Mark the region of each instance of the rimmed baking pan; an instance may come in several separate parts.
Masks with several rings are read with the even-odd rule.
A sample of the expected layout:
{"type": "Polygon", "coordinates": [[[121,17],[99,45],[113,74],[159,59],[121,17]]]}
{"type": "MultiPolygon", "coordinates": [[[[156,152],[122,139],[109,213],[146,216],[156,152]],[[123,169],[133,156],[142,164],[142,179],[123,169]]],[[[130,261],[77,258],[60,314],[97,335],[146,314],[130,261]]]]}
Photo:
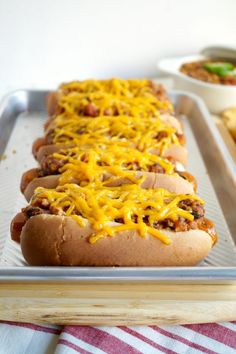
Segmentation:
{"type": "Polygon", "coordinates": [[[1,157],[0,170],[0,281],[7,281],[86,281],[142,281],[149,280],[175,282],[181,281],[196,282],[210,282],[215,283],[230,282],[236,280],[236,213],[236,169],[232,159],[211,117],[202,101],[194,95],[183,92],[174,91],[169,94],[175,106],[177,114],[181,116],[183,120],[189,154],[188,170],[197,178],[199,195],[206,201],[207,216],[214,221],[219,238],[218,243],[203,262],[195,267],[150,268],[134,267],[129,268],[63,267],[28,267],[23,258],[18,245],[11,241],[9,234],[9,224],[15,213],[27,203],[20,193],[19,184],[22,173],[27,169],[37,165],[31,154],[31,148],[33,140],[43,134],[43,123],[47,117],[45,109],[45,98],[48,92],[42,91],[23,90],[11,93],[4,99],[0,108],[0,153],[1,157]]]}

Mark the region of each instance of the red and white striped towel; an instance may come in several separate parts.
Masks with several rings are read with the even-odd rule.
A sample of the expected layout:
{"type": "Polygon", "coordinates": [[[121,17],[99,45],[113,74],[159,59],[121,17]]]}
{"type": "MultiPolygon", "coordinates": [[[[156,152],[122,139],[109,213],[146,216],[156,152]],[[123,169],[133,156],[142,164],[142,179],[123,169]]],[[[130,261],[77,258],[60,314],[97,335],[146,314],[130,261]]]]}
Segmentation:
{"type": "Polygon", "coordinates": [[[236,322],[227,322],[216,324],[201,324],[177,326],[167,326],[109,327],[67,326],[66,327],[38,325],[32,324],[0,321],[0,354],[71,354],[76,353],[87,354],[91,353],[98,354],[154,354],[163,353],[172,354],[176,353],[183,354],[215,353],[226,354],[236,353],[236,322]]]}

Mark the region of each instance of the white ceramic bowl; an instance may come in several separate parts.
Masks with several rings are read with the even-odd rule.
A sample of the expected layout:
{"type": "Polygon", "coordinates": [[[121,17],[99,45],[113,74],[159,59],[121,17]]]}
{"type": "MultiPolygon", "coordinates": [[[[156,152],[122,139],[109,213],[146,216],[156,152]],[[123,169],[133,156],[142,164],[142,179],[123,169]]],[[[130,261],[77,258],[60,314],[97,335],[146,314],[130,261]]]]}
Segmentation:
{"type": "Polygon", "coordinates": [[[236,85],[232,86],[228,86],[216,84],[212,84],[201,81],[187,76],[180,72],[179,70],[182,64],[202,60],[207,58],[202,55],[192,55],[192,56],[169,58],[160,60],[157,64],[158,69],[163,73],[169,74],[173,77],[174,81],[175,88],[181,89],[195,93],[203,99],[211,112],[217,114],[230,107],[236,106],[236,85]]]}

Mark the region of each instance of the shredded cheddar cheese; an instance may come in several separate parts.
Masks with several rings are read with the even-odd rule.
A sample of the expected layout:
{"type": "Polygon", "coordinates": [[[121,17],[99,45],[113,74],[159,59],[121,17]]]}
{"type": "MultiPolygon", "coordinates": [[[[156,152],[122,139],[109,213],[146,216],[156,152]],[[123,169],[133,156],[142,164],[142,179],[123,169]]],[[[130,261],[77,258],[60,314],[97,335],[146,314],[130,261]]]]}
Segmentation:
{"type": "Polygon", "coordinates": [[[111,182],[117,178],[115,177],[122,177],[127,179],[134,183],[141,183],[141,179],[134,178],[137,170],[148,171],[157,165],[167,174],[174,174],[175,168],[173,164],[166,159],[150,153],[143,153],[135,149],[127,147],[121,147],[114,145],[97,145],[97,146],[86,148],[75,147],[66,149],[52,155],[56,159],[65,161],[65,164],[58,170],[61,173],[59,183],[62,185],[68,183],[74,183],[83,184],[94,183],[100,181],[111,182]]]}
{"type": "Polygon", "coordinates": [[[92,101],[92,106],[90,106],[93,110],[95,116],[101,116],[106,115],[111,116],[124,115],[128,115],[132,117],[140,116],[141,117],[148,117],[146,116],[159,117],[159,111],[168,112],[169,106],[168,108],[167,102],[163,102],[158,100],[152,95],[144,97],[124,97],[122,100],[113,95],[109,93],[89,93],[85,94],[77,93],[72,92],[72,93],[62,97],[59,102],[59,106],[62,108],[63,112],[66,112],[67,116],[70,115],[76,114],[81,116],[86,115],[89,106],[92,101]]]}
{"type": "Polygon", "coordinates": [[[160,230],[154,228],[155,224],[166,219],[176,220],[179,216],[191,221],[195,218],[191,213],[178,207],[179,202],[186,199],[191,199],[196,200],[203,204],[204,203],[197,195],[178,195],[169,192],[163,189],[150,190],[142,189],[138,184],[127,185],[123,185],[119,187],[94,188],[91,186],[82,187],[75,184],[68,184],[58,187],[54,190],[41,187],[37,188],[32,200],[31,205],[38,204],[38,199],[47,200],[55,214],[69,216],[73,218],[81,227],[85,226],[84,219],[88,220],[95,232],[89,239],[90,243],[94,243],[100,239],[107,236],[112,237],[119,231],[132,230],[137,231],[142,238],[149,234],[159,239],[166,244],[170,244],[170,239],[160,230]],[[122,220],[121,224],[118,220],[122,220]]]}
{"type": "Polygon", "coordinates": [[[145,115],[148,111],[155,115],[157,110],[165,112],[173,112],[173,106],[169,99],[165,94],[164,90],[158,85],[153,84],[150,80],[145,80],[135,79],[131,80],[113,79],[109,80],[87,80],[80,82],[76,81],[61,85],[59,91],[59,105],[68,112],[77,112],[91,102],[98,108],[98,114],[102,116],[106,109],[114,112],[114,108],[120,114],[127,114],[128,111],[131,116],[132,113],[133,108],[137,114],[145,115]]]}
{"type": "Polygon", "coordinates": [[[66,120],[60,115],[54,119],[55,128],[53,132],[53,143],[61,145],[72,145],[79,146],[93,144],[93,145],[100,144],[124,146],[133,147],[143,152],[148,151],[157,150],[159,155],[163,156],[166,150],[171,144],[180,145],[174,128],[166,124],[163,121],[148,117],[145,118],[124,116],[112,117],[105,116],[94,118],[89,118],[81,117],[79,120],[76,115],[66,120]]]}

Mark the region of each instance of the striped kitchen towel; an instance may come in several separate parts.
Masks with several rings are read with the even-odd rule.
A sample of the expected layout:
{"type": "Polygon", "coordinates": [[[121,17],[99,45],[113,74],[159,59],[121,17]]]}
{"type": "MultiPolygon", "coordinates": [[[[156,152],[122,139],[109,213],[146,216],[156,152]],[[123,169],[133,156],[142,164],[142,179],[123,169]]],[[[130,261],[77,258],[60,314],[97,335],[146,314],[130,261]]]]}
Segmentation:
{"type": "Polygon", "coordinates": [[[226,354],[236,353],[236,322],[227,322],[215,324],[200,324],[176,326],[166,326],[106,327],[70,326],[63,327],[46,325],[0,321],[0,354],[71,354],[76,353],[87,354],[91,353],[98,354],[152,354],[163,353],[172,354],[176,353],[183,354],[215,353],[226,354]]]}

